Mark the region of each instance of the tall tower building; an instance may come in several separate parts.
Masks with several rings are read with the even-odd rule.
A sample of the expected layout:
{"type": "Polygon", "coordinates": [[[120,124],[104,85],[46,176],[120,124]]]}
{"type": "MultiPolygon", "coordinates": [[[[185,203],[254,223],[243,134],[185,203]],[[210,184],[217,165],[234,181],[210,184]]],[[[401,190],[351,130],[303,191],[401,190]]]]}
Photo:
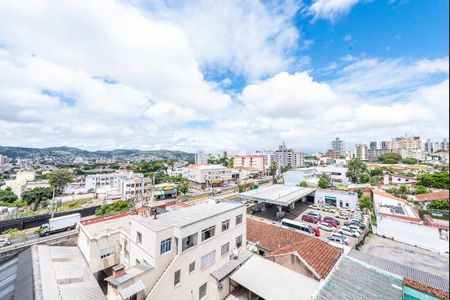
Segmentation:
{"type": "Polygon", "coordinates": [[[332,149],[339,153],[343,153],[345,150],[345,142],[338,137],[336,137],[336,139],[331,142],[331,149],[332,149]]]}

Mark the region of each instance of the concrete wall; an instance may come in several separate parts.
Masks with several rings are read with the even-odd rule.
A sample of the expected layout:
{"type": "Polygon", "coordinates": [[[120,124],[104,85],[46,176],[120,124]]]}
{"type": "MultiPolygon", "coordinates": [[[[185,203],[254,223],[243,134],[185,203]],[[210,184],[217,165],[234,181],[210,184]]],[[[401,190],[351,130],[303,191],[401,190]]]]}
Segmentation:
{"type": "Polygon", "coordinates": [[[433,227],[420,224],[411,223],[406,221],[397,220],[377,215],[377,235],[395,239],[397,241],[401,242],[422,248],[442,253],[449,252],[449,242],[440,238],[440,233],[438,228],[433,227]]]}
{"type": "Polygon", "coordinates": [[[304,275],[316,280],[318,280],[318,279],[306,266],[297,256],[291,254],[287,254],[285,255],[284,255],[269,257],[269,259],[275,262],[296,272],[304,275]]]}

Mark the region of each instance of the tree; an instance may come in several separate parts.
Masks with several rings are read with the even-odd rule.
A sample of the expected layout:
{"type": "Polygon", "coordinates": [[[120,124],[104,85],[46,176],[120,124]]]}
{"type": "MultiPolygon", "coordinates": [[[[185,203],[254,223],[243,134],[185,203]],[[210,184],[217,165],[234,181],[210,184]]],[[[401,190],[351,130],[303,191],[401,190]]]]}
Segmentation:
{"type": "Polygon", "coordinates": [[[49,173],[48,176],[51,187],[55,188],[56,194],[61,194],[63,191],[65,186],[71,182],[74,178],[74,177],[71,171],[67,169],[58,169],[54,171],[49,173]]]}
{"type": "Polygon", "coordinates": [[[189,184],[185,181],[181,183],[178,187],[178,191],[183,194],[186,194],[189,190],[189,184]]]}
{"type": "Polygon", "coordinates": [[[393,152],[389,152],[379,156],[378,160],[384,164],[394,164],[398,163],[402,160],[402,156],[398,153],[393,152]]]}
{"type": "Polygon", "coordinates": [[[97,211],[96,214],[98,216],[108,215],[124,211],[126,211],[130,210],[133,206],[129,203],[125,201],[121,200],[120,200],[116,202],[115,203],[102,205],[97,211]]]}
{"type": "Polygon", "coordinates": [[[323,189],[328,188],[331,184],[331,177],[324,173],[319,178],[318,186],[323,189]]]}
{"type": "Polygon", "coordinates": [[[403,160],[402,158],[402,163],[404,164],[413,165],[418,163],[418,160],[414,158],[404,158],[403,160]]]}
{"type": "Polygon", "coordinates": [[[270,168],[272,177],[272,180],[274,184],[276,183],[276,179],[275,178],[277,174],[278,169],[278,165],[274,160],[271,164],[270,168]]]}
{"type": "Polygon", "coordinates": [[[442,189],[449,189],[449,173],[447,172],[440,172],[442,173],[430,174],[423,174],[418,176],[417,179],[417,185],[421,185],[427,187],[442,189]]]}
{"type": "Polygon", "coordinates": [[[384,170],[381,168],[378,168],[370,170],[370,175],[373,176],[380,176],[384,174],[384,170]]]}
{"type": "Polygon", "coordinates": [[[306,181],[302,181],[297,185],[300,187],[308,187],[308,183],[306,181]]]}
{"type": "Polygon", "coordinates": [[[416,185],[415,190],[415,194],[424,194],[428,193],[428,188],[425,187],[421,185],[416,185]]]}
{"type": "Polygon", "coordinates": [[[361,197],[359,201],[359,207],[362,211],[363,210],[367,208],[367,209],[372,210],[374,206],[373,205],[373,201],[368,197],[361,197]]]}
{"type": "Polygon", "coordinates": [[[380,178],[377,176],[371,176],[369,182],[372,186],[378,186],[380,183],[380,178]]]}
{"type": "Polygon", "coordinates": [[[443,210],[449,210],[449,201],[445,199],[441,199],[443,200],[433,200],[428,206],[428,208],[432,209],[443,210]]]}
{"type": "Polygon", "coordinates": [[[19,199],[18,198],[12,191],[13,190],[9,187],[5,187],[7,188],[5,189],[0,190],[0,202],[11,203],[12,203],[19,199]]]}
{"type": "Polygon", "coordinates": [[[46,204],[48,200],[52,198],[53,194],[53,190],[50,188],[38,187],[31,190],[26,191],[22,193],[22,198],[28,205],[33,204],[37,207],[41,206],[46,204]]]}
{"type": "Polygon", "coordinates": [[[346,175],[350,180],[352,183],[356,183],[358,184],[363,183],[367,183],[370,181],[370,177],[368,169],[366,164],[359,159],[356,158],[351,160],[350,161],[348,165],[348,170],[346,174],[346,175]]]}

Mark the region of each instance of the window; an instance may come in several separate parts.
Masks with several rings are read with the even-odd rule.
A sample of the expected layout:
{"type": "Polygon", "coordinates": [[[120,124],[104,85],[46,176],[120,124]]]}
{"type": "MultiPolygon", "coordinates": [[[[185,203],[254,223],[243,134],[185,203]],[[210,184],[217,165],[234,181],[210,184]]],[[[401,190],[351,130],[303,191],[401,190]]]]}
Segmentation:
{"type": "Polygon", "coordinates": [[[214,263],[215,261],[215,251],[213,251],[208,254],[202,257],[201,260],[201,268],[202,270],[206,268],[210,265],[214,263]]]}
{"type": "Polygon", "coordinates": [[[175,287],[179,285],[181,281],[181,270],[177,270],[174,274],[174,285],[175,287]]]}
{"type": "Polygon", "coordinates": [[[200,285],[199,292],[199,299],[201,300],[205,298],[206,297],[207,287],[207,283],[204,283],[201,287],[200,285]]]}
{"type": "Polygon", "coordinates": [[[163,240],[161,243],[160,249],[161,255],[163,254],[171,251],[171,240],[172,240],[170,237],[169,239],[163,240]]]}
{"type": "Polygon", "coordinates": [[[183,251],[192,247],[196,245],[197,243],[198,237],[198,233],[196,233],[182,239],[182,251],[183,251]]]}
{"type": "Polygon", "coordinates": [[[228,253],[229,252],[230,244],[231,243],[227,243],[221,246],[221,254],[222,256],[228,253]]]}
{"type": "Polygon", "coordinates": [[[236,215],[236,225],[238,225],[242,223],[242,220],[243,216],[242,215],[238,215],[237,217],[236,215]]]}
{"type": "Polygon", "coordinates": [[[223,232],[229,229],[230,220],[225,220],[227,221],[223,221],[222,224],[222,232],[223,232]]]}
{"type": "Polygon", "coordinates": [[[106,253],[101,255],[101,259],[103,259],[112,255],[114,254],[111,252],[110,253],[106,253]]]}
{"type": "Polygon", "coordinates": [[[237,237],[236,240],[236,248],[240,248],[242,245],[242,235],[241,235],[237,237]]]}
{"type": "Polygon", "coordinates": [[[204,241],[214,236],[215,234],[215,226],[211,226],[213,227],[210,227],[206,229],[202,230],[202,241],[204,241]]]}
{"type": "Polygon", "coordinates": [[[140,232],[136,232],[136,236],[137,234],[136,238],[136,242],[139,244],[143,243],[142,242],[142,234],[140,232]]]}
{"type": "Polygon", "coordinates": [[[195,261],[189,264],[189,274],[193,273],[195,270],[195,261]]]}

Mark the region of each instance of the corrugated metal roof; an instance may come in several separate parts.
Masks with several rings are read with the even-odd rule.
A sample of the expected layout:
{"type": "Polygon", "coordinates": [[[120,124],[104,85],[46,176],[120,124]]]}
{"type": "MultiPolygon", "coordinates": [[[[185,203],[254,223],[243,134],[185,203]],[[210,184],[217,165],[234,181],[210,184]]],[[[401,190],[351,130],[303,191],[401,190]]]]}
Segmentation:
{"type": "Polygon", "coordinates": [[[31,248],[23,251],[18,255],[1,264],[0,265],[0,299],[33,299],[33,278],[32,274],[33,270],[31,262],[32,259],[31,254],[31,248]]]}
{"type": "Polygon", "coordinates": [[[398,275],[405,278],[411,279],[418,282],[443,291],[449,292],[449,283],[448,279],[429,273],[404,265],[385,259],[374,256],[354,250],[349,253],[349,256],[361,261],[370,265],[391,273],[398,275]]]}
{"type": "Polygon", "coordinates": [[[403,299],[402,280],[400,277],[388,273],[369,266],[350,257],[344,257],[321,288],[316,299],[321,300],[340,299],[344,300],[351,299],[383,300],[387,299],[394,300],[399,300],[403,299]]]}
{"type": "Polygon", "coordinates": [[[245,251],[240,252],[237,258],[238,259],[232,259],[220,268],[211,273],[211,274],[214,278],[220,282],[221,281],[234,271],[241,265],[245,262],[254,254],[247,250],[243,250],[245,251]]]}
{"type": "Polygon", "coordinates": [[[260,202],[265,202],[277,205],[287,206],[294,202],[299,200],[304,197],[314,192],[317,188],[309,188],[294,186],[290,186],[278,184],[267,186],[239,194],[239,198],[248,199],[260,202]]]}
{"type": "Polygon", "coordinates": [[[120,290],[120,294],[123,299],[126,299],[136,294],[145,289],[145,287],[141,280],[140,280],[125,288],[120,290]]]}

